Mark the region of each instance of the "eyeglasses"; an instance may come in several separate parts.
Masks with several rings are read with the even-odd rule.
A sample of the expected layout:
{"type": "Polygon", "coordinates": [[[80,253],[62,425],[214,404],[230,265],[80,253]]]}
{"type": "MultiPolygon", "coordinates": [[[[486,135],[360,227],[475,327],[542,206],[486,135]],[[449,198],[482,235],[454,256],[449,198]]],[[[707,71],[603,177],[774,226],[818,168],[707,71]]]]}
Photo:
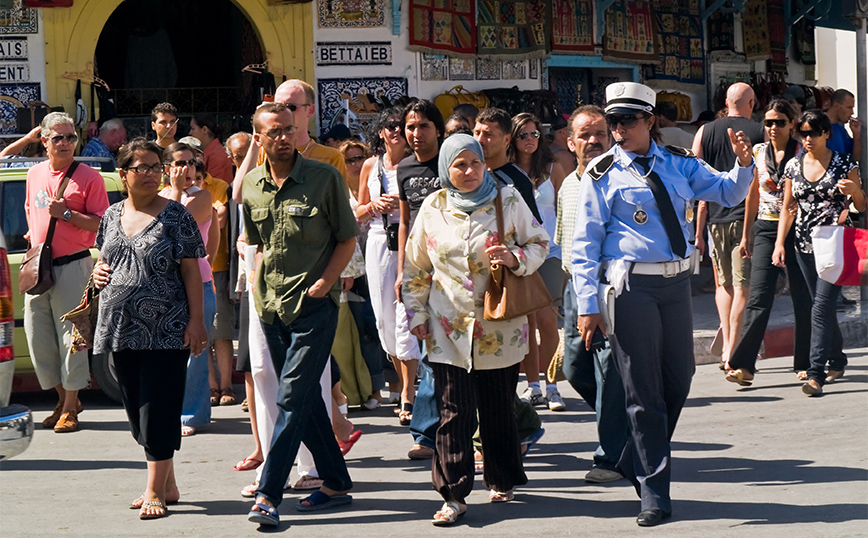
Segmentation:
{"type": "Polygon", "coordinates": [[[355,164],[359,162],[364,161],[366,157],[362,155],[361,156],[357,156],[353,157],[345,158],[345,163],[348,164],[355,164]]]}
{"type": "Polygon", "coordinates": [[[182,167],[187,166],[194,167],[200,162],[196,159],[191,159],[187,160],[177,160],[172,163],[172,166],[178,167],[182,167]]]}
{"type": "Polygon", "coordinates": [[[295,126],[291,126],[283,128],[275,128],[269,130],[262,133],[270,139],[274,140],[278,140],[284,133],[288,137],[296,133],[297,129],[295,126]]]}
{"type": "Polygon", "coordinates": [[[124,168],[129,172],[134,172],[139,175],[154,174],[161,174],[163,169],[162,165],[159,164],[150,166],[141,164],[135,166],[124,168]]]}
{"type": "Polygon", "coordinates": [[[288,107],[291,112],[294,112],[298,110],[298,108],[311,106],[312,105],[307,103],[303,104],[297,104],[287,103],[284,105],[288,107]]]}
{"type": "Polygon", "coordinates": [[[770,128],[774,126],[781,128],[785,127],[789,122],[789,120],[781,119],[765,119],[764,122],[765,127],[770,128]]]}
{"type": "Polygon", "coordinates": [[[637,114],[620,115],[619,114],[606,115],[606,121],[609,128],[611,130],[617,129],[618,125],[622,125],[626,129],[630,129],[636,126],[639,120],[645,116],[637,114]]]}
{"type": "Polygon", "coordinates": [[[531,130],[533,131],[526,132],[522,132],[518,134],[518,138],[521,140],[525,140],[529,137],[532,137],[534,139],[539,139],[541,134],[539,130],[531,130]]]}
{"type": "Polygon", "coordinates": [[[401,121],[391,120],[387,122],[386,122],[384,126],[384,129],[388,131],[396,130],[401,128],[401,121]]]}
{"type": "Polygon", "coordinates": [[[822,136],[826,132],[824,131],[815,130],[799,130],[798,133],[803,139],[808,137],[815,138],[822,136]]]}
{"type": "Polygon", "coordinates": [[[72,142],[76,142],[78,139],[78,135],[74,133],[70,134],[54,136],[47,138],[55,144],[59,144],[61,141],[72,142]]]}

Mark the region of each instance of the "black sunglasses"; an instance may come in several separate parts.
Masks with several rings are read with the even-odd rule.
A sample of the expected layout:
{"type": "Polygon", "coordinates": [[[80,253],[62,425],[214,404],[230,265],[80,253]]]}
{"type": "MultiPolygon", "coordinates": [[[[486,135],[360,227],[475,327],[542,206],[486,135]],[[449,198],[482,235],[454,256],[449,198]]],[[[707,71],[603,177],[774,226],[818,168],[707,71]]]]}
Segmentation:
{"type": "Polygon", "coordinates": [[[345,163],[350,164],[354,164],[365,160],[366,156],[357,156],[353,157],[345,158],[345,163]]]}
{"type": "Polygon", "coordinates": [[[786,126],[789,122],[789,120],[781,119],[765,119],[764,122],[765,127],[769,128],[773,126],[777,126],[778,128],[782,128],[786,126]]]}
{"type": "Polygon", "coordinates": [[[49,140],[58,145],[61,141],[74,142],[78,140],[78,135],[73,133],[74,134],[57,135],[49,138],[49,140]]]}
{"type": "Polygon", "coordinates": [[[540,137],[540,131],[536,130],[531,130],[533,131],[526,132],[522,132],[518,134],[518,138],[521,140],[525,140],[529,137],[532,137],[534,139],[539,139],[540,137]]]}
{"type": "Polygon", "coordinates": [[[187,166],[194,167],[200,162],[196,159],[190,159],[188,160],[177,160],[172,163],[172,166],[178,167],[182,167],[187,166]]]}
{"type": "Polygon", "coordinates": [[[809,137],[814,138],[821,136],[825,133],[825,131],[815,130],[799,130],[798,133],[800,137],[805,138],[809,137]]]}
{"type": "Polygon", "coordinates": [[[630,129],[636,126],[640,119],[644,117],[642,114],[630,114],[624,115],[616,114],[606,115],[606,120],[608,127],[612,130],[617,129],[618,125],[622,125],[626,129],[630,129]]]}

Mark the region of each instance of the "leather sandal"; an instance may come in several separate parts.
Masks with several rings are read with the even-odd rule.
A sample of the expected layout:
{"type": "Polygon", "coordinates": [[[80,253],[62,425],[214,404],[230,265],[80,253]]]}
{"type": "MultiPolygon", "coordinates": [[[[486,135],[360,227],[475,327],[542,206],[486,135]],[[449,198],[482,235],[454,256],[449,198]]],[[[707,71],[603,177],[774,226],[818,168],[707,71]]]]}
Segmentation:
{"type": "Polygon", "coordinates": [[[752,375],[740,368],[739,369],[731,370],[727,372],[725,379],[730,382],[737,383],[738,385],[747,387],[752,385],[753,375],[752,375]]]}
{"type": "Polygon", "coordinates": [[[402,408],[398,416],[399,418],[399,423],[403,426],[409,426],[412,420],[413,404],[404,402],[402,405],[402,408]]]}
{"type": "Polygon", "coordinates": [[[441,509],[436,512],[432,520],[432,524],[436,526],[450,526],[455,524],[466,512],[466,505],[462,511],[461,504],[455,501],[447,501],[442,505],[441,509]]]}
{"type": "Polygon", "coordinates": [[[220,390],[219,406],[229,406],[238,404],[237,399],[233,389],[230,387],[225,388],[220,390]]]}
{"type": "Polygon", "coordinates": [[[221,394],[220,390],[215,388],[210,388],[210,403],[212,407],[219,405],[220,401],[221,394]]]}
{"type": "Polygon", "coordinates": [[[509,490],[505,492],[499,492],[492,489],[489,496],[489,501],[492,503],[503,503],[511,501],[514,499],[514,490],[509,490]]]}

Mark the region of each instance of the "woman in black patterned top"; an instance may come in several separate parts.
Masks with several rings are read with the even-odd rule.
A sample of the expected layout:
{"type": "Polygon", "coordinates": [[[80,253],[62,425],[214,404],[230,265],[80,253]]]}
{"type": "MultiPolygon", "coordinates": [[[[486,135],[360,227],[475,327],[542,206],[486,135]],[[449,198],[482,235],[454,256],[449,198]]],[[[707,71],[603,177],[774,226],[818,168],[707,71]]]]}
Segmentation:
{"type": "Polygon", "coordinates": [[[810,396],[820,396],[823,384],[833,382],[842,375],[847,363],[836,313],[836,303],[841,287],[818,278],[812,246],[811,231],[818,226],[850,224],[848,213],[850,202],[859,211],[866,210],[866,199],[863,193],[857,167],[851,156],[829,150],[826,145],[831,131],[830,119],[819,110],[808,110],[796,124],[805,152],[789,161],[784,172],[785,186],[783,207],[789,207],[792,202],[798,203],[798,216],[794,218],[789,211],[781,211],[773,259],[774,265],[783,266],[785,261],[784,240],[795,219],[796,232],[795,243],[796,255],[813,299],[811,319],[812,325],[810,360],[807,382],[802,386],[802,391],[810,396]],[[828,362],[829,371],[824,371],[828,362]]]}
{"type": "Polygon", "coordinates": [[[118,158],[120,176],[128,193],[126,200],[111,206],[103,216],[95,243],[102,253],[94,271],[94,282],[100,290],[99,317],[95,338],[95,353],[113,352],[116,373],[133,436],[145,449],[148,473],[146,492],[131,504],[131,508],[140,508],[140,519],[164,518],[166,503],[178,502],[179,494],[174,475],[173,454],[180,448],[181,416],[187,359],[203,350],[206,344],[206,332],[203,321],[202,284],[197,259],[205,256],[205,249],[196,222],[183,205],[158,195],[162,172],[161,149],[154,143],[137,138],[121,149],[118,158]]]}

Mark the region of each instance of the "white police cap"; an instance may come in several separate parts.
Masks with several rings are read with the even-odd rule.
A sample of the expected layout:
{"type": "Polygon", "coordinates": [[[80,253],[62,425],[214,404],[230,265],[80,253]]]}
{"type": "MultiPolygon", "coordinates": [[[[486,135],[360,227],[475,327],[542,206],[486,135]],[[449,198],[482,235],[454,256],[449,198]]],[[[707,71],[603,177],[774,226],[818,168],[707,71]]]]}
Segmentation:
{"type": "Polygon", "coordinates": [[[646,112],[652,115],[656,102],[656,94],[652,89],[642,84],[631,82],[618,82],[609,85],[606,89],[606,96],[607,104],[605,110],[605,114],[632,114],[637,111],[646,112]]]}

